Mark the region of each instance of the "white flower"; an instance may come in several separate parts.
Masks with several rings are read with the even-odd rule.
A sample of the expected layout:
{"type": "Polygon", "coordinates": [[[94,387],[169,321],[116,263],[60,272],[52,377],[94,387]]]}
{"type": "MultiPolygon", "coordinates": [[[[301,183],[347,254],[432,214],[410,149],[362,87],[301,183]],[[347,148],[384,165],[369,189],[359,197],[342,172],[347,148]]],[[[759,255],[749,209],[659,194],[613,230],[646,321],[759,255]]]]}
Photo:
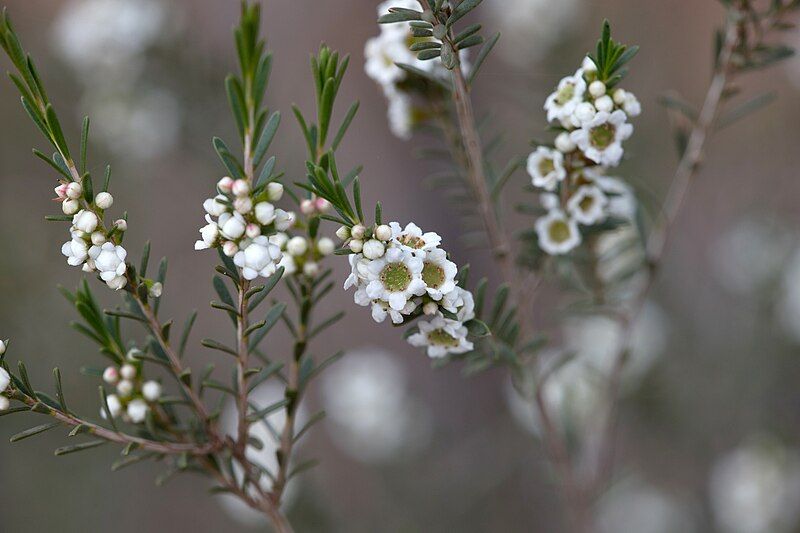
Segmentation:
{"type": "Polygon", "coordinates": [[[467,322],[475,318],[474,307],[474,299],[471,292],[460,287],[456,286],[454,290],[444,295],[440,303],[441,307],[450,312],[456,314],[459,321],[463,322],[467,322]]]}
{"type": "Polygon", "coordinates": [[[363,244],[363,254],[366,258],[371,260],[380,258],[384,255],[385,251],[385,245],[380,241],[376,239],[371,239],[363,244]]]}
{"type": "Polygon", "coordinates": [[[301,236],[295,236],[290,239],[287,243],[286,248],[287,254],[297,257],[305,254],[308,248],[308,244],[305,238],[301,236]]]}
{"type": "Polygon", "coordinates": [[[160,397],[162,392],[162,388],[160,383],[156,381],[151,380],[144,383],[142,390],[142,394],[144,398],[148,401],[153,402],[157,401],[160,397]]]}
{"type": "Polygon", "coordinates": [[[425,252],[433,249],[437,247],[441,244],[441,237],[434,232],[423,232],[416,224],[412,223],[407,224],[405,228],[401,229],[400,225],[396,222],[391,222],[389,225],[392,231],[392,237],[395,242],[415,252],[425,252]]]}
{"type": "Polygon", "coordinates": [[[238,212],[230,213],[225,212],[220,216],[217,223],[221,234],[225,239],[235,240],[240,238],[244,234],[246,227],[246,222],[242,215],[238,212]]]}
{"type": "Polygon", "coordinates": [[[98,225],[99,221],[96,214],[87,210],[80,210],[73,218],[73,225],[76,229],[88,234],[94,232],[98,225]]]}
{"type": "Polygon", "coordinates": [[[413,118],[413,109],[411,99],[403,93],[392,94],[388,101],[388,109],[387,113],[391,133],[402,140],[408,140],[412,138],[413,118]]]}
{"type": "Polygon", "coordinates": [[[285,231],[291,227],[294,223],[296,219],[295,213],[291,212],[287,212],[281,209],[275,209],[275,228],[279,231],[285,231]]]}
{"type": "Polygon", "coordinates": [[[571,133],[571,138],[587,158],[603,166],[615,166],[619,164],[623,154],[622,142],[630,137],[633,131],[633,126],[626,123],[627,117],[623,111],[617,110],[612,113],[598,112],[592,120],[583,124],[582,128],[571,133]]]}
{"type": "Polygon", "coordinates": [[[242,269],[243,277],[248,280],[252,280],[260,276],[267,277],[273,274],[276,270],[276,263],[281,259],[282,254],[279,248],[273,244],[271,244],[266,236],[259,236],[254,239],[244,250],[237,252],[233,258],[234,264],[242,269]]]}
{"type": "Polygon", "coordinates": [[[566,254],[579,245],[582,240],[576,223],[559,210],[552,210],[545,216],[540,218],[536,221],[535,228],[538,236],[539,244],[542,250],[549,254],[554,255],[566,254]]]}
{"type": "Polygon", "coordinates": [[[317,249],[320,254],[324,256],[327,256],[331,254],[335,251],[336,246],[333,240],[326,237],[322,237],[317,243],[317,249]]]}
{"type": "MultiPolygon", "coordinates": [[[[368,266],[371,262],[359,254],[351,254],[348,258],[351,268],[351,273],[345,281],[343,288],[347,290],[352,287],[366,283],[369,277],[368,266]]],[[[368,305],[366,303],[359,305],[368,305]]]]}
{"type": "Polygon", "coordinates": [[[410,315],[416,308],[417,304],[413,301],[409,300],[404,308],[399,311],[392,309],[387,302],[381,300],[371,301],[364,290],[356,293],[356,298],[360,299],[362,296],[365,300],[367,306],[371,304],[371,315],[374,321],[378,323],[383,323],[388,315],[393,324],[402,324],[404,321],[404,315],[410,315]]]}
{"type": "Polygon", "coordinates": [[[441,300],[444,295],[450,293],[456,288],[455,277],[458,271],[456,264],[448,260],[446,251],[439,249],[435,249],[428,252],[423,260],[422,279],[425,283],[427,292],[430,297],[435,300],[441,300]]]}
{"type": "Polygon", "coordinates": [[[263,225],[268,225],[275,221],[276,215],[276,211],[274,205],[268,202],[261,202],[255,205],[255,216],[259,223],[263,225]]]}
{"type": "Polygon", "coordinates": [[[4,392],[7,389],[11,382],[10,376],[8,372],[4,368],[0,367],[0,393],[4,392]]]}
{"type": "Polygon", "coordinates": [[[101,279],[107,283],[111,289],[118,290],[126,285],[126,280],[124,276],[126,272],[126,268],[125,260],[127,253],[125,249],[121,246],[115,245],[111,242],[106,242],[100,247],[96,246],[90,247],[89,254],[94,261],[96,269],[99,271],[101,279]]]}
{"type": "Polygon", "coordinates": [[[391,308],[397,311],[402,310],[413,296],[420,296],[426,292],[425,284],[421,277],[423,266],[422,260],[414,256],[408,251],[398,248],[392,248],[382,257],[369,263],[367,269],[369,276],[369,282],[366,288],[367,295],[373,300],[378,299],[388,302],[391,308]]]}
{"type": "Polygon", "coordinates": [[[203,207],[207,214],[215,217],[219,217],[228,210],[228,206],[219,200],[228,201],[224,195],[219,195],[214,198],[210,198],[204,201],[203,207]]]}
{"type": "Polygon", "coordinates": [[[558,121],[568,121],[578,105],[582,102],[586,89],[586,83],[583,78],[583,70],[579,69],[575,75],[566,77],[560,81],[556,90],[546,100],[544,108],[547,112],[547,119],[549,122],[558,121]]]}
{"type": "Polygon", "coordinates": [[[566,176],[566,171],[563,164],[563,154],[559,151],[548,148],[540,145],[534,152],[529,155],[527,162],[527,170],[532,179],[532,185],[543,188],[549,191],[555,190],[559,182],[564,180],[566,176]]]}
{"type": "Polygon", "coordinates": [[[283,254],[281,260],[278,262],[277,267],[284,267],[284,276],[294,274],[297,270],[297,265],[293,257],[287,254],[283,254]]]}
{"type": "Polygon", "coordinates": [[[108,209],[112,206],[114,201],[113,197],[110,193],[106,192],[99,192],[95,198],[95,205],[99,208],[104,210],[108,209]]]}
{"type": "Polygon", "coordinates": [[[283,250],[288,242],[289,238],[287,234],[282,232],[279,232],[269,236],[270,243],[274,244],[283,250]]]}
{"type": "MultiPolygon", "coordinates": [[[[108,411],[112,418],[116,418],[121,414],[122,410],[122,405],[117,395],[111,394],[106,396],[106,404],[108,408],[108,411]]],[[[107,417],[105,408],[101,408],[100,413],[103,419],[106,419],[107,417]]]]}
{"type": "Polygon", "coordinates": [[[67,259],[67,263],[71,266],[79,266],[83,264],[88,257],[88,245],[85,240],[78,237],[73,233],[72,240],[66,242],[62,247],[61,252],[67,259]]]}
{"type": "Polygon", "coordinates": [[[627,92],[626,91],[624,101],[622,105],[624,112],[631,118],[639,116],[641,113],[641,104],[633,93],[627,92]]]}
{"type": "Polygon", "coordinates": [[[414,347],[427,347],[427,355],[432,358],[440,358],[452,354],[461,354],[473,350],[473,343],[467,340],[467,328],[460,322],[439,316],[435,316],[432,321],[419,321],[418,326],[419,331],[408,338],[408,342],[414,347]]]}
{"type": "Polygon", "coordinates": [[[567,209],[573,219],[581,224],[587,225],[591,225],[602,222],[606,217],[606,207],[608,204],[608,200],[605,194],[596,185],[585,185],[580,187],[570,198],[567,203],[567,209]]]}
{"type": "Polygon", "coordinates": [[[217,224],[211,220],[210,216],[206,214],[207,225],[202,227],[199,231],[201,235],[201,240],[196,241],[195,246],[195,250],[199,250],[208,249],[216,246],[219,236],[219,228],[217,224]]]}
{"type": "Polygon", "coordinates": [[[382,32],[381,34],[368,40],[365,45],[364,52],[366,61],[364,69],[367,75],[386,90],[391,90],[393,85],[405,77],[405,72],[395,65],[398,63],[412,64],[418,61],[416,57],[408,48],[403,37],[398,39],[398,35],[390,32],[382,32]]]}
{"type": "Polygon", "coordinates": [[[145,401],[137,398],[129,402],[127,409],[127,414],[131,421],[131,422],[136,424],[144,422],[149,411],[149,407],[145,401]]]}
{"type": "Polygon", "coordinates": [[[636,216],[637,208],[636,198],[632,189],[620,178],[605,176],[587,168],[583,174],[593,182],[606,194],[608,201],[607,211],[609,215],[628,220],[634,220],[636,216]]]}

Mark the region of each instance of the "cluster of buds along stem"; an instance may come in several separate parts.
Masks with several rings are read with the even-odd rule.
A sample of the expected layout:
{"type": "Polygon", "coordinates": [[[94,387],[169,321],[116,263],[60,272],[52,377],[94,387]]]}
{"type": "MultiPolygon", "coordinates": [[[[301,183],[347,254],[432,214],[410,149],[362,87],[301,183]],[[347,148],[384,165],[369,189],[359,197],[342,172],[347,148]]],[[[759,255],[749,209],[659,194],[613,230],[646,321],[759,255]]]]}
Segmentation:
{"type": "Polygon", "coordinates": [[[142,365],[136,358],[136,348],[128,354],[127,360],[118,366],[110,366],[105,369],[102,376],[103,381],[109,385],[115,387],[115,393],[106,396],[107,412],[105,407],[101,407],[101,415],[104,419],[109,415],[113,418],[121,417],[124,421],[136,424],[143,423],[151,410],[157,404],[162,392],[161,384],[153,380],[145,380],[142,374],[142,365]]]}
{"type": "Polygon", "coordinates": [[[270,242],[278,247],[282,253],[282,257],[277,266],[284,267],[284,276],[299,274],[312,278],[320,274],[320,263],[322,259],[332,254],[335,250],[336,246],[333,240],[327,237],[313,238],[309,236],[301,235],[292,236],[286,233],[280,232],[269,237],[270,242]]]}

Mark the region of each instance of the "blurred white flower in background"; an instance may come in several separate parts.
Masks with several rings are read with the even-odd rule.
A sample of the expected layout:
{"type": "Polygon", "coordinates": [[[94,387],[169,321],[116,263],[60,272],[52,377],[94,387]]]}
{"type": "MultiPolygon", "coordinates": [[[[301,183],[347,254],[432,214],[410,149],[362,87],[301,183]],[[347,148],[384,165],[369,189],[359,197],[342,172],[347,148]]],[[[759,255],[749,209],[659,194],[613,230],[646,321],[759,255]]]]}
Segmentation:
{"type": "Polygon", "coordinates": [[[492,15],[503,34],[503,40],[507,40],[507,45],[498,47],[505,61],[512,64],[523,65],[546,56],[551,49],[568,38],[571,32],[580,29],[582,16],[585,10],[583,0],[496,0],[483,4],[489,7],[492,15]]]}
{"type": "MultiPolygon", "coordinates": [[[[246,447],[246,455],[250,460],[259,464],[275,475],[278,467],[275,454],[279,446],[277,435],[281,434],[286,422],[286,410],[282,408],[268,415],[266,419],[271,429],[263,422],[251,424],[248,435],[259,440],[264,444],[261,450],[251,445],[246,447]]],[[[262,527],[268,522],[263,514],[252,509],[240,499],[232,495],[222,495],[218,498],[224,510],[236,521],[248,527],[262,527]]],[[[284,399],[283,388],[276,383],[268,382],[257,387],[249,397],[251,403],[261,409],[284,399]]],[[[238,420],[237,406],[233,400],[229,400],[224,409],[221,418],[221,429],[233,438],[237,436],[238,420]]],[[[283,509],[290,507],[297,497],[298,481],[294,480],[288,484],[283,497],[283,509]]],[[[295,428],[302,427],[307,420],[306,411],[301,403],[297,413],[295,428]]],[[[265,475],[260,478],[262,489],[269,490],[272,486],[272,481],[265,475]]],[[[234,471],[239,478],[242,474],[241,467],[234,461],[234,471]]],[[[302,447],[301,440],[298,446],[302,447]]]]}
{"type": "Polygon", "coordinates": [[[796,529],[800,523],[800,456],[796,451],[786,449],[776,442],[760,437],[730,452],[717,461],[713,468],[710,480],[710,499],[716,523],[721,533],[787,533],[796,529]]]}
{"type": "Polygon", "coordinates": [[[692,533],[697,531],[695,520],[687,505],[661,490],[636,479],[628,479],[612,488],[600,501],[597,512],[598,533],[620,533],[624,532],[647,533],[692,533]]]}
{"type": "Polygon", "coordinates": [[[430,439],[432,427],[432,415],[425,404],[413,396],[409,390],[409,380],[405,369],[397,362],[396,357],[380,348],[364,348],[349,353],[322,376],[321,389],[322,399],[326,412],[330,438],[339,449],[355,460],[366,463],[381,463],[395,459],[399,456],[424,448],[430,439]]]}

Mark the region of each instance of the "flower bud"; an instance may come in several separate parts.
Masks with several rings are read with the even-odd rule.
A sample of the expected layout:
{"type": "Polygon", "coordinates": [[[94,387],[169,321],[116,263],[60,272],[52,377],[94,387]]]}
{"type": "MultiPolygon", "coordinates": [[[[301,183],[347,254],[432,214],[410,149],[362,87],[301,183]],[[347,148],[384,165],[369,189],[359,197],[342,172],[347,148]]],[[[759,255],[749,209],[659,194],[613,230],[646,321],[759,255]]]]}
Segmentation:
{"type": "Polygon", "coordinates": [[[120,397],[126,398],[130,396],[133,392],[134,386],[132,382],[126,379],[121,381],[117,385],[116,390],[120,397]]]}
{"type": "Polygon", "coordinates": [[[355,253],[359,253],[363,250],[363,244],[362,240],[354,239],[349,242],[349,247],[351,251],[355,253]]]}
{"type": "Polygon", "coordinates": [[[99,223],[97,215],[91,211],[86,210],[82,210],[76,214],[73,219],[73,224],[77,230],[81,231],[87,234],[93,233],[97,227],[99,223]]]}
{"type": "Polygon", "coordinates": [[[221,193],[231,193],[234,181],[231,177],[226,176],[218,180],[217,187],[221,193]]]}
{"type": "Polygon", "coordinates": [[[330,210],[331,206],[330,202],[323,198],[317,198],[315,201],[315,205],[317,212],[324,213],[330,210]]]}
{"type": "Polygon", "coordinates": [[[380,241],[375,239],[371,239],[363,245],[363,251],[364,257],[371,260],[380,258],[384,255],[385,249],[385,245],[380,241]]]}
{"type": "Polygon", "coordinates": [[[335,244],[333,240],[324,236],[323,238],[319,239],[317,243],[317,249],[319,253],[323,256],[327,256],[332,254],[335,250],[335,244]]]}
{"type": "Polygon", "coordinates": [[[119,220],[115,221],[114,226],[119,229],[119,231],[123,232],[127,231],[128,225],[126,220],[124,219],[117,219],[119,220]]]}
{"type": "Polygon", "coordinates": [[[296,236],[289,240],[286,246],[286,250],[289,255],[295,256],[299,256],[305,254],[308,247],[307,242],[305,238],[300,236],[296,236]]]}
{"type": "Polygon", "coordinates": [[[288,236],[284,233],[280,232],[269,236],[269,242],[277,246],[281,249],[284,249],[288,241],[288,236]]]}
{"type": "Polygon", "coordinates": [[[66,194],[67,198],[72,199],[78,199],[82,196],[83,190],[81,184],[77,182],[72,182],[67,185],[66,194]]]}
{"type": "Polygon", "coordinates": [[[153,402],[157,401],[160,397],[162,392],[162,388],[160,383],[151,380],[143,384],[142,390],[142,394],[144,398],[148,401],[153,402]]]}
{"type": "Polygon", "coordinates": [[[252,210],[253,206],[251,198],[247,196],[236,198],[233,203],[234,209],[239,213],[243,215],[248,213],[252,210]]]}
{"type": "Polygon", "coordinates": [[[285,231],[294,225],[296,220],[296,216],[294,212],[288,212],[281,209],[275,209],[275,226],[278,231],[285,231]]]}
{"type": "Polygon", "coordinates": [[[585,102],[580,104],[576,107],[575,114],[579,121],[583,122],[587,122],[593,119],[596,113],[595,107],[591,103],[585,102]]]}
{"type": "Polygon", "coordinates": [[[248,195],[250,191],[249,183],[246,180],[240,179],[234,182],[231,189],[233,194],[238,197],[242,197],[248,195]]]}
{"type": "Polygon", "coordinates": [[[582,68],[585,73],[593,73],[597,71],[597,67],[593,60],[590,57],[586,56],[582,63],[582,68]]]}
{"type": "Polygon", "coordinates": [[[95,205],[99,208],[105,210],[109,208],[113,205],[113,197],[110,193],[106,192],[101,192],[96,195],[95,200],[95,205]]]}
{"type": "Polygon", "coordinates": [[[595,100],[595,106],[598,111],[603,112],[611,112],[614,107],[614,103],[611,97],[606,95],[600,97],[595,100]]]}
{"type": "Polygon", "coordinates": [[[437,303],[432,301],[428,301],[430,302],[425,303],[423,307],[423,311],[425,315],[433,315],[438,311],[438,307],[439,307],[437,303]]]}
{"type": "Polygon", "coordinates": [[[53,190],[57,196],[57,199],[63,200],[63,199],[67,198],[67,189],[68,185],[66,184],[61,184],[53,190]]]}
{"type": "Polygon", "coordinates": [[[138,348],[132,348],[127,352],[126,356],[127,360],[134,361],[135,361],[144,353],[138,348]]]}
{"type": "Polygon", "coordinates": [[[0,392],[3,392],[7,389],[11,382],[11,379],[9,374],[4,368],[0,367],[0,392]]]}
{"type": "Polygon", "coordinates": [[[303,268],[303,272],[306,276],[310,277],[314,277],[318,274],[320,269],[318,263],[311,261],[309,261],[304,264],[303,268]]]}
{"type": "Polygon", "coordinates": [[[269,199],[274,202],[280,200],[283,195],[284,191],[284,187],[281,183],[277,182],[270,182],[267,186],[267,191],[269,199]]]}
{"type": "Polygon", "coordinates": [[[117,384],[120,378],[119,373],[117,368],[113,366],[108,366],[104,371],[102,377],[103,381],[111,385],[117,384]]]}
{"type": "Polygon", "coordinates": [[[261,235],[261,229],[259,225],[251,223],[246,226],[245,233],[247,237],[252,239],[261,235]]]}
{"type": "Polygon", "coordinates": [[[91,234],[91,241],[93,245],[100,246],[105,243],[107,239],[106,238],[105,234],[99,231],[96,231],[91,234]]]}
{"type": "Polygon", "coordinates": [[[149,407],[146,402],[140,399],[134,399],[127,405],[127,414],[132,423],[141,423],[145,421],[149,407]]]}
{"type": "Polygon", "coordinates": [[[8,409],[10,407],[10,403],[8,399],[4,396],[0,396],[0,411],[4,411],[8,409]]]}
{"type": "Polygon", "coordinates": [[[313,201],[309,199],[303,199],[300,205],[301,212],[305,215],[310,215],[314,213],[316,209],[315,205],[313,201]]]}
{"type": "Polygon", "coordinates": [[[230,241],[226,241],[223,245],[222,249],[224,254],[229,257],[233,257],[239,250],[238,245],[234,242],[230,241]]]}
{"type": "Polygon", "coordinates": [[[555,142],[555,146],[557,150],[563,153],[568,153],[574,151],[577,145],[571,140],[569,133],[563,132],[556,137],[555,142]]]}
{"type": "Polygon", "coordinates": [[[350,233],[352,238],[357,239],[361,239],[365,236],[366,228],[361,224],[356,224],[351,228],[350,233]]]}
{"type": "Polygon", "coordinates": [[[597,80],[592,82],[589,86],[589,92],[593,97],[598,98],[606,94],[606,85],[601,81],[597,80]]]}
{"type": "Polygon", "coordinates": [[[77,199],[66,199],[62,204],[62,212],[67,215],[73,215],[77,213],[80,209],[80,205],[77,199]]]}
{"type": "Polygon", "coordinates": [[[259,223],[263,225],[268,225],[275,221],[276,217],[276,212],[275,208],[271,203],[267,202],[259,202],[255,207],[255,216],[259,223]]]}
{"type": "MultiPolygon", "coordinates": [[[[119,416],[122,410],[122,406],[118,396],[114,394],[106,396],[106,404],[108,408],[108,411],[112,418],[115,418],[119,416]]],[[[101,415],[105,420],[106,416],[106,409],[102,408],[101,411],[101,415]]]]}
{"type": "Polygon", "coordinates": [[[350,236],[350,229],[346,226],[342,226],[336,230],[336,236],[342,240],[346,240],[351,237],[350,236]]]}
{"type": "Polygon", "coordinates": [[[127,380],[131,380],[135,378],[137,374],[136,367],[130,364],[124,364],[120,369],[120,374],[123,379],[127,380]]]}
{"type": "Polygon", "coordinates": [[[4,355],[6,351],[7,347],[6,341],[0,340],[0,356],[4,355]]]}
{"type": "Polygon", "coordinates": [[[375,237],[382,241],[388,241],[392,238],[392,233],[391,228],[387,225],[383,224],[378,226],[375,230],[375,237]]]}
{"type": "Polygon", "coordinates": [[[156,282],[149,288],[148,292],[149,296],[153,298],[158,298],[162,296],[163,290],[163,284],[160,282],[156,282]]]}
{"type": "Polygon", "coordinates": [[[624,104],[627,94],[625,90],[620,88],[614,91],[613,95],[613,99],[616,104],[620,105],[624,104]]]}

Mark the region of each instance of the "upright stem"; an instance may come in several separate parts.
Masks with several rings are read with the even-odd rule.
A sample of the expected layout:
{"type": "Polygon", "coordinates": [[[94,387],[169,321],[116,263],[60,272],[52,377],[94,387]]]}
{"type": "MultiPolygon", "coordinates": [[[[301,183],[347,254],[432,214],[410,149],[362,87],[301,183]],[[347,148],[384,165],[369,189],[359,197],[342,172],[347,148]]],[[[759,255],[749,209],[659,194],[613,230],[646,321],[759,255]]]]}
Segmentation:
{"type": "Polygon", "coordinates": [[[246,375],[249,357],[249,345],[246,331],[249,326],[248,313],[248,302],[246,294],[251,284],[241,277],[237,289],[238,293],[237,312],[237,360],[236,364],[237,372],[237,386],[238,430],[237,445],[241,452],[246,448],[249,424],[247,420],[248,402],[248,387],[246,375]]]}

